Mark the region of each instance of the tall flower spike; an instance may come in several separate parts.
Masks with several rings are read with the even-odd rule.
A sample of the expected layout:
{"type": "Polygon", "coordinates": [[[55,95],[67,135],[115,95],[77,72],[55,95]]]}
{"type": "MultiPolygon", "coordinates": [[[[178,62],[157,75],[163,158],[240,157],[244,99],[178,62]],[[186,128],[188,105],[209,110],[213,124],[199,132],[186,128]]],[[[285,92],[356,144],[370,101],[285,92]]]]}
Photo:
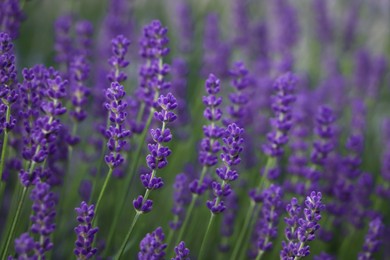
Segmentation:
{"type": "Polygon", "coordinates": [[[151,233],[148,233],[143,239],[140,243],[140,251],[138,254],[138,259],[141,260],[148,260],[153,259],[157,260],[164,259],[165,253],[164,249],[165,250],[167,246],[168,245],[163,243],[165,236],[161,227],[158,227],[156,230],[151,233]]]}
{"type": "Polygon", "coordinates": [[[84,120],[87,115],[85,109],[85,104],[86,106],[88,96],[90,92],[86,85],[86,80],[88,79],[90,67],[84,55],[77,55],[73,57],[73,58],[70,64],[70,81],[72,92],[72,96],[71,100],[73,108],[70,112],[70,114],[75,121],[80,122],[84,120]]]}
{"type": "Polygon", "coordinates": [[[110,59],[109,58],[109,63],[111,67],[111,69],[108,75],[108,78],[110,82],[116,82],[121,83],[127,79],[127,78],[126,74],[122,71],[121,71],[129,65],[129,61],[127,61],[125,56],[126,56],[130,42],[127,38],[122,35],[118,35],[117,37],[112,40],[112,55],[110,59]]]}
{"type": "Polygon", "coordinates": [[[173,184],[174,191],[173,195],[174,205],[172,209],[172,212],[175,216],[175,221],[170,222],[170,226],[172,230],[177,230],[180,228],[185,217],[185,208],[191,201],[191,193],[188,188],[189,178],[187,174],[185,173],[181,173],[176,176],[174,186],[173,184]]]}
{"type": "Polygon", "coordinates": [[[140,76],[140,88],[138,91],[138,95],[143,102],[149,107],[156,106],[156,100],[160,91],[164,89],[168,89],[170,86],[169,82],[165,81],[164,77],[169,73],[170,68],[168,64],[164,64],[162,60],[169,52],[167,45],[169,42],[167,35],[168,31],[166,27],[163,27],[160,21],[154,20],[148,25],[144,27],[143,35],[140,41],[141,48],[140,52],[141,56],[145,59],[145,63],[141,66],[139,74],[140,76]]]}
{"type": "Polygon", "coordinates": [[[243,149],[243,143],[244,141],[242,137],[244,130],[233,123],[228,126],[225,131],[223,140],[224,144],[222,147],[221,159],[223,163],[223,166],[216,169],[216,173],[222,182],[213,181],[212,184],[213,191],[215,198],[207,201],[207,206],[213,214],[217,214],[223,212],[226,208],[224,204],[224,197],[227,197],[231,193],[230,182],[236,180],[238,177],[238,173],[233,167],[238,165],[241,162],[240,155],[243,149]]]}
{"type": "Polygon", "coordinates": [[[54,231],[56,226],[55,223],[55,219],[56,213],[55,208],[57,201],[57,199],[54,193],[50,191],[50,185],[45,183],[37,183],[37,184],[32,191],[30,196],[33,203],[32,208],[33,214],[30,218],[32,224],[31,228],[31,232],[39,235],[40,237],[39,241],[37,245],[39,257],[44,257],[45,253],[49,251],[53,247],[53,243],[50,240],[50,236],[54,231]]]}
{"type": "Polygon", "coordinates": [[[261,255],[265,252],[271,250],[273,245],[272,239],[275,239],[277,235],[277,227],[279,220],[280,209],[282,204],[282,191],[281,187],[275,185],[271,185],[268,189],[264,191],[263,196],[263,204],[259,221],[257,225],[257,241],[256,240],[257,254],[261,255]]]}
{"type": "Polygon", "coordinates": [[[313,192],[305,200],[304,216],[299,218],[300,208],[297,199],[293,198],[290,205],[289,203],[286,208],[289,215],[285,220],[287,227],[285,231],[286,238],[288,242],[282,241],[282,249],[280,255],[281,259],[285,260],[296,259],[310,255],[310,248],[306,243],[315,240],[315,232],[321,227],[318,223],[321,218],[321,213],[325,208],[324,204],[322,204],[322,194],[319,192],[313,192]]]}
{"type": "Polygon", "coordinates": [[[75,228],[75,232],[77,236],[77,241],[76,239],[74,253],[78,259],[89,259],[93,257],[97,252],[97,248],[94,248],[93,245],[95,236],[98,231],[98,228],[92,228],[92,221],[94,217],[94,205],[88,206],[86,202],[83,201],[80,205],[81,206],[75,209],[77,213],[77,220],[80,224],[75,228]]]}
{"type": "Polygon", "coordinates": [[[363,248],[362,252],[358,254],[358,260],[368,260],[373,259],[371,255],[377,251],[378,251],[379,247],[381,243],[381,236],[384,228],[383,225],[382,221],[380,218],[376,218],[369,222],[369,228],[364,241],[363,248]]]}
{"type": "Polygon", "coordinates": [[[315,131],[316,135],[321,139],[314,141],[314,148],[311,157],[312,162],[317,165],[322,166],[324,165],[326,159],[331,151],[334,149],[335,145],[333,139],[335,134],[335,130],[333,124],[336,118],[335,117],[332,109],[326,106],[320,106],[318,114],[316,118],[316,124],[315,131]]]}
{"type": "Polygon", "coordinates": [[[11,131],[14,127],[16,123],[16,119],[12,114],[11,108],[13,104],[17,101],[18,97],[18,92],[16,88],[17,82],[17,74],[15,62],[15,57],[13,53],[13,46],[11,38],[8,34],[4,33],[0,33],[0,113],[0,134],[4,131],[11,131]]]}
{"type": "Polygon", "coordinates": [[[25,19],[25,14],[24,14],[20,4],[20,1],[16,0],[5,0],[0,3],[0,29],[8,33],[11,37],[13,39],[17,38],[19,35],[19,31],[21,22],[25,19]]]}
{"type": "Polygon", "coordinates": [[[281,157],[284,152],[283,146],[288,142],[288,133],[291,128],[292,124],[292,104],[295,100],[294,92],[297,81],[297,76],[289,72],[277,78],[273,86],[275,93],[271,98],[272,105],[271,105],[275,115],[275,117],[271,119],[271,124],[273,128],[273,131],[267,135],[268,143],[263,146],[263,149],[266,154],[272,157],[281,157]]]}
{"type": "Polygon", "coordinates": [[[246,68],[243,62],[236,62],[233,67],[230,71],[230,75],[232,79],[231,83],[236,92],[229,94],[229,98],[232,104],[228,108],[227,110],[230,117],[224,120],[225,125],[228,125],[230,123],[235,123],[241,126],[244,126],[248,119],[248,106],[249,98],[247,88],[252,84],[252,80],[249,75],[249,71],[246,68]]]}
{"type": "Polygon", "coordinates": [[[171,260],[190,260],[189,253],[190,255],[190,250],[187,248],[186,247],[184,241],[182,241],[175,247],[174,252],[175,250],[175,257],[171,258],[171,260]]]}
{"type": "MultiPolygon", "coordinates": [[[[150,171],[147,172],[141,175],[141,181],[147,191],[158,189],[163,186],[163,182],[162,178],[156,176],[156,171],[165,167],[168,163],[167,159],[171,153],[171,151],[168,147],[164,146],[164,143],[170,143],[172,136],[170,129],[166,127],[168,123],[171,123],[176,120],[176,116],[173,110],[178,106],[175,98],[170,92],[166,96],[162,95],[158,98],[157,103],[161,109],[160,111],[155,111],[154,116],[158,121],[162,122],[162,128],[151,129],[150,133],[154,143],[149,143],[148,145],[149,153],[146,158],[147,165],[150,171]]],[[[145,213],[150,211],[152,204],[151,200],[145,200],[143,196],[140,196],[132,202],[136,210],[145,213]],[[145,205],[150,205],[150,207],[145,207],[145,205]]]]}
{"type": "Polygon", "coordinates": [[[130,131],[125,129],[123,124],[126,118],[127,112],[126,114],[125,110],[128,104],[123,100],[125,95],[124,87],[117,82],[113,82],[106,92],[106,97],[107,101],[105,104],[106,109],[109,111],[109,116],[110,126],[106,131],[106,135],[108,139],[107,146],[110,153],[105,156],[105,160],[108,166],[112,168],[117,168],[124,160],[124,159],[120,152],[127,143],[125,139],[130,135],[130,131]]]}

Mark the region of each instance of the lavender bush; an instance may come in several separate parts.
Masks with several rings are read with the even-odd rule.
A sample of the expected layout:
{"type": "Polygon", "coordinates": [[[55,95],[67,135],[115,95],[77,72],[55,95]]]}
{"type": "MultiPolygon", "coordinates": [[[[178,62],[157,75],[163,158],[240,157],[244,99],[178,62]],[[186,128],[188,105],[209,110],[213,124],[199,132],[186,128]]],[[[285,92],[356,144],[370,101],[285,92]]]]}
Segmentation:
{"type": "Polygon", "coordinates": [[[186,0],[146,1],[109,0],[101,1],[32,1],[5,0],[0,3],[0,259],[110,259],[171,260],[206,259],[287,259],[390,259],[390,229],[390,106],[389,47],[390,2],[378,0],[366,1],[276,0],[268,1],[226,0],[204,1],[186,0]]]}

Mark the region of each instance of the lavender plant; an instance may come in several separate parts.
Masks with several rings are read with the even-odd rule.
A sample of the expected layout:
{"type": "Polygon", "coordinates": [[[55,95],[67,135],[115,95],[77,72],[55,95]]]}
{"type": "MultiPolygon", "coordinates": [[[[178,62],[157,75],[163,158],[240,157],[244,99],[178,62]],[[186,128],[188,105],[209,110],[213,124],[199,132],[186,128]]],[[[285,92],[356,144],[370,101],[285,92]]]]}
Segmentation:
{"type": "Polygon", "coordinates": [[[299,3],[287,0],[259,1],[139,1],[114,0],[98,1],[92,5],[87,1],[50,1],[38,7],[36,1],[3,0],[0,7],[0,259],[233,259],[390,259],[389,239],[390,209],[387,202],[390,196],[390,164],[389,83],[388,12],[390,5],[385,1],[311,1],[299,3]]]}

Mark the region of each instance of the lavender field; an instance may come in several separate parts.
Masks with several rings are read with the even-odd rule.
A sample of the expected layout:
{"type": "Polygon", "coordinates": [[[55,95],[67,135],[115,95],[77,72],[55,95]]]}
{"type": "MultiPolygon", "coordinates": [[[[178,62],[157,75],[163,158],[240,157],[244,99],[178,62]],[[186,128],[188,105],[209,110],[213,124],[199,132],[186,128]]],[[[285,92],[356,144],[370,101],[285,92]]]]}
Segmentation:
{"type": "Polygon", "coordinates": [[[348,260],[390,259],[390,0],[158,0],[0,0],[0,260],[88,259],[201,260],[281,259],[348,260]]]}

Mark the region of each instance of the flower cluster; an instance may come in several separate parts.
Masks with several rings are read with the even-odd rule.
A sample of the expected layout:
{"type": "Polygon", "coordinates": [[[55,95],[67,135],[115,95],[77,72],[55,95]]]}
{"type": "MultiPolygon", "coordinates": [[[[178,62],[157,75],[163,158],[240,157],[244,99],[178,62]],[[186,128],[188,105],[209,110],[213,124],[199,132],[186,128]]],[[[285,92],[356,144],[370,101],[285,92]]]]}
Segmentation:
{"type": "Polygon", "coordinates": [[[93,257],[97,252],[97,248],[93,247],[94,238],[99,229],[92,226],[92,221],[95,215],[94,210],[95,209],[94,205],[89,205],[83,201],[78,208],[75,208],[77,215],[77,220],[80,224],[75,228],[75,232],[77,236],[77,241],[76,239],[74,253],[78,259],[89,259],[93,257]]]}
{"type": "Polygon", "coordinates": [[[3,30],[8,33],[11,37],[13,39],[17,38],[19,35],[19,30],[21,23],[25,18],[25,14],[23,12],[21,4],[18,0],[5,0],[0,3],[0,29],[3,30]]]}
{"type": "Polygon", "coordinates": [[[124,128],[124,123],[127,114],[125,110],[128,104],[123,100],[126,93],[124,90],[124,87],[117,82],[113,82],[106,92],[106,97],[107,101],[105,104],[106,109],[109,111],[109,117],[110,125],[106,132],[106,137],[108,138],[107,147],[110,152],[109,155],[105,155],[105,160],[108,166],[114,169],[124,162],[124,158],[120,153],[123,148],[127,142],[126,142],[125,138],[130,135],[130,131],[125,129],[124,128]]]}
{"type": "MultiPolygon", "coordinates": [[[[166,96],[162,95],[158,98],[157,103],[160,106],[161,110],[154,113],[154,118],[162,123],[162,127],[149,130],[154,143],[149,143],[148,148],[150,153],[146,156],[146,160],[149,171],[141,175],[141,182],[147,190],[155,190],[161,188],[163,185],[163,181],[161,177],[155,177],[157,169],[163,169],[168,163],[167,159],[171,153],[171,151],[168,147],[164,146],[165,143],[169,143],[172,139],[172,135],[170,129],[166,127],[168,123],[174,122],[177,118],[173,110],[178,106],[175,97],[169,92],[166,96]]],[[[152,205],[152,201],[147,199],[140,195],[133,203],[136,210],[145,213],[150,212],[152,205]]]]}
{"type": "Polygon", "coordinates": [[[4,131],[8,131],[12,130],[15,126],[16,122],[16,118],[11,114],[11,106],[17,101],[18,97],[18,92],[16,88],[17,82],[17,74],[15,61],[15,57],[13,53],[13,44],[10,36],[6,33],[0,32],[0,134],[4,131]]]}
{"type": "Polygon", "coordinates": [[[257,254],[262,254],[266,251],[271,251],[273,244],[272,239],[275,239],[277,235],[277,226],[279,219],[280,209],[282,205],[282,188],[276,185],[272,185],[262,193],[263,200],[263,204],[259,221],[256,226],[257,238],[257,254]]]}
{"type": "Polygon", "coordinates": [[[266,154],[272,157],[279,157],[283,155],[284,151],[283,147],[288,141],[288,133],[292,125],[292,104],[295,100],[294,92],[297,81],[297,77],[291,73],[287,73],[279,77],[278,77],[273,86],[275,93],[271,98],[272,108],[275,114],[275,118],[271,119],[271,124],[274,130],[267,135],[268,143],[262,147],[266,154]]]}
{"type": "Polygon", "coordinates": [[[189,180],[189,176],[185,173],[181,173],[176,176],[174,186],[174,192],[173,196],[174,200],[174,205],[172,209],[172,212],[176,217],[174,221],[170,222],[170,227],[174,230],[176,230],[180,228],[182,224],[182,222],[185,216],[185,206],[186,206],[190,203],[191,199],[191,194],[188,188],[189,180]]]}
{"type": "Polygon", "coordinates": [[[111,67],[111,69],[108,75],[108,78],[110,82],[116,82],[121,83],[127,79],[127,78],[126,74],[122,71],[120,70],[125,68],[129,65],[129,61],[126,60],[126,53],[127,53],[130,42],[127,38],[122,35],[118,35],[117,37],[112,40],[112,54],[113,56],[109,59],[109,63],[111,67]]]}
{"type": "Polygon", "coordinates": [[[167,28],[163,27],[160,21],[154,20],[148,25],[144,27],[143,35],[140,41],[141,48],[140,53],[145,62],[141,67],[139,72],[140,78],[140,87],[138,95],[140,98],[148,107],[157,105],[155,103],[160,91],[170,87],[170,83],[164,80],[164,78],[169,72],[170,68],[168,64],[164,64],[162,60],[169,52],[167,45],[169,42],[167,35],[167,28]]]}
{"type": "Polygon", "coordinates": [[[190,260],[189,256],[190,250],[188,249],[183,241],[181,241],[175,248],[174,250],[176,255],[175,256],[175,257],[170,260],[190,260]]]}
{"type": "Polygon", "coordinates": [[[212,182],[212,187],[215,198],[207,201],[207,206],[213,214],[217,214],[223,212],[226,208],[224,204],[223,198],[228,196],[231,192],[230,182],[236,180],[238,177],[238,172],[231,167],[237,166],[241,161],[240,156],[243,149],[243,143],[244,139],[242,137],[244,130],[236,125],[237,124],[233,123],[226,128],[223,139],[224,144],[222,147],[221,159],[223,163],[222,167],[215,169],[218,176],[222,181],[222,183],[215,181],[212,182]]]}
{"type": "Polygon", "coordinates": [[[75,55],[70,64],[70,86],[72,90],[72,95],[71,99],[73,108],[70,112],[70,114],[75,121],[80,122],[84,120],[87,115],[85,109],[86,104],[88,96],[90,92],[88,88],[85,85],[89,75],[89,65],[84,55],[75,55]]]}
{"type": "Polygon", "coordinates": [[[289,215],[285,220],[287,227],[285,231],[286,238],[288,242],[283,241],[282,246],[282,250],[280,254],[281,258],[286,260],[300,258],[310,254],[310,247],[306,243],[315,240],[315,232],[321,227],[318,223],[321,218],[321,211],[323,211],[325,207],[322,203],[322,194],[319,192],[313,192],[305,199],[304,218],[300,217],[300,213],[301,209],[296,198],[292,199],[290,204],[287,205],[286,209],[289,215]]]}
{"type": "Polygon", "coordinates": [[[151,233],[149,233],[144,237],[140,243],[140,251],[138,254],[138,259],[141,260],[145,260],[154,259],[158,260],[160,259],[164,259],[165,253],[165,249],[168,245],[163,243],[165,236],[161,227],[158,227],[156,230],[151,233]]]}
{"type": "Polygon", "coordinates": [[[248,70],[245,66],[243,62],[235,62],[233,67],[230,71],[230,75],[232,78],[231,84],[234,86],[235,92],[230,94],[229,98],[232,104],[228,107],[227,111],[230,117],[224,120],[224,122],[226,125],[230,123],[235,123],[243,127],[248,120],[248,104],[249,100],[248,87],[250,87],[252,83],[252,80],[249,74],[248,70]]]}
{"type": "Polygon", "coordinates": [[[381,240],[380,240],[383,230],[383,224],[381,219],[380,218],[376,218],[369,222],[369,227],[367,235],[366,235],[363,247],[363,251],[358,255],[358,259],[361,260],[367,260],[372,259],[372,254],[376,252],[378,249],[381,242],[381,240]]]}
{"type": "Polygon", "coordinates": [[[54,193],[50,191],[51,187],[46,183],[37,183],[31,193],[31,199],[33,202],[32,208],[33,214],[30,218],[32,223],[31,228],[31,232],[40,236],[39,242],[37,244],[37,251],[39,256],[42,257],[53,247],[50,236],[54,231],[56,226],[55,223],[55,219],[56,213],[55,208],[57,203],[57,199],[54,193]]]}

